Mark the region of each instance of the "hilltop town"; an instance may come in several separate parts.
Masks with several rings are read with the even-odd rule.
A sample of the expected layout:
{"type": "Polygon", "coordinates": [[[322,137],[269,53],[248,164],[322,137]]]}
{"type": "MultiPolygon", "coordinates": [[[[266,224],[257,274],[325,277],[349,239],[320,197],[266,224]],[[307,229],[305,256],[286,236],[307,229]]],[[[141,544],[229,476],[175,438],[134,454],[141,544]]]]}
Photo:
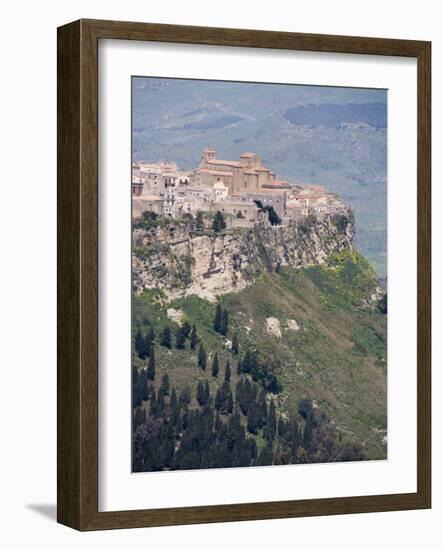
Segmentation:
{"type": "Polygon", "coordinates": [[[303,185],[277,178],[275,173],[263,165],[259,156],[252,152],[241,153],[239,160],[228,160],[218,159],[216,150],[207,147],[202,152],[200,165],[196,169],[188,171],[181,169],[173,162],[150,163],[141,161],[134,162],[132,166],[132,194],[134,219],[139,218],[145,212],[152,212],[158,215],[179,219],[196,215],[198,212],[207,213],[223,212],[227,228],[244,227],[253,227],[257,222],[265,223],[269,221],[273,224],[290,225],[294,222],[301,222],[310,216],[314,216],[320,220],[338,214],[348,213],[348,208],[338,197],[319,185],[303,185]]]}
{"type": "Polygon", "coordinates": [[[205,148],[198,167],[187,172],[174,163],[133,162],[132,189],[133,214],[132,239],[132,305],[133,471],[180,470],[380,459],[386,458],[386,307],[380,308],[382,295],[374,271],[354,247],[354,215],[340,199],[320,186],[301,185],[277,178],[255,153],[242,153],[238,160],[218,160],[215,149],[205,148]]]}

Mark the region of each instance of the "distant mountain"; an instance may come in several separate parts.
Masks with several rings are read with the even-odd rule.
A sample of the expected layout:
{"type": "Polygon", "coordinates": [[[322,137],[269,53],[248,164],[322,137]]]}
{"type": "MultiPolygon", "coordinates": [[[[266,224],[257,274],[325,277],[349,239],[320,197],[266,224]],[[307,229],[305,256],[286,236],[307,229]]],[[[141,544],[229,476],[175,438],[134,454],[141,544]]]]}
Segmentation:
{"type": "Polygon", "coordinates": [[[210,81],[149,78],[135,77],[133,81],[133,158],[153,161],[172,160],[188,170],[198,165],[202,148],[209,145],[217,149],[220,158],[238,158],[243,151],[256,151],[265,163],[282,177],[304,183],[320,183],[339,195],[355,209],[357,245],[382,278],[386,276],[387,180],[387,139],[386,116],[387,92],[383,90],[210,81]]]}
{"type": "Polygon", "coordinates": [[[285,116],[292,124],[304,126],[316,126],[335,127],[339,128],[341,124],[350,123],[360,123],[367,124],[375,128],[386,128],[387,124],[387,111],[385,103],[349,103],[344,105],[330,104],[315,104],[303,105],[291,108],[286,111],[285,116]]]}

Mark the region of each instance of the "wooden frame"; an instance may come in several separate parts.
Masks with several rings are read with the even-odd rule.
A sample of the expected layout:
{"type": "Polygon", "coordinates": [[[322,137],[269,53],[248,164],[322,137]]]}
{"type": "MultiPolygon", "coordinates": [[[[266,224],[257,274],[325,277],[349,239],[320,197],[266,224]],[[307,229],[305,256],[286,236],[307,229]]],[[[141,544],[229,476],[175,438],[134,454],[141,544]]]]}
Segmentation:
{"type": "Polygon", "coordinates": [[[90,20],[80,20],[58,28],[58,522],[80,530],[90,530],[231,521],[427,508],[431,507],[431,387],[430,356],[431,334],[430,228],[431,138],[431,46],[429,42],[198,27],[90,20]],[[418,72],[418,369],[417,391],[418,424],[417,493],[239,504],[178,508],[107,512],[98,512],[98,200],[98,125],[98,40],[102,38],[312,51],[413,57],[417,58],[418,72]]]}

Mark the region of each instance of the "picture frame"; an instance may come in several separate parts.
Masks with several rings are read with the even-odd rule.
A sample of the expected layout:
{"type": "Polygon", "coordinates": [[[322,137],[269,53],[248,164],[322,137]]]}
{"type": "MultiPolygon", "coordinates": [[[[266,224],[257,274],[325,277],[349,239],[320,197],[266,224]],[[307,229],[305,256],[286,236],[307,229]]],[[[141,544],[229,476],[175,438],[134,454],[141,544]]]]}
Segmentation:
{"type": "Polygon", "coordinates": [[[324,35],[97,20],[79,20],[58,28],[58,220],[58,317],[57,502],[57,518],[60,523],[82,531],[107,529],[252,520],[431,508],[431,173],[431,43],[423,41],[324,35]],[[98,503],[99,385],[98,310],[99,306],[98,223],[99,200],[98,185],[98,63],[98,42],[105,39],[189,44],[344,54],[409,57],[417,59],[417,187],[417,296],[417,492],[406,493],[232,504],[113,511],[101,512],[98,503]]]}

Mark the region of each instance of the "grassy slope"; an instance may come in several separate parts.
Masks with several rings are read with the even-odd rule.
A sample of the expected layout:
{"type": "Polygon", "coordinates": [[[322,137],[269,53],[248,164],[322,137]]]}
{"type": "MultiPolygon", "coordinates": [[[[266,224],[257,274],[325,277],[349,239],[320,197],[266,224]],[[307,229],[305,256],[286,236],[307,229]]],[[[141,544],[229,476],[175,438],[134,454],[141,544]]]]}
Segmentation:
{"type": "MultiPolygon", "coordinates": [[[[344,437],[354,439],[364,444],[369,458],[385,458],[385,447],[382,442],[386,427],[386,317],[377,311],[362,311],[357,306],[374,284],[374,273],[363,258],[357,254],[350,256],[344,254],[331,260],[328,266],[263,274],[257,282],[241,292],[221,297],[221,303],[228,308],[230,316],[230,333],[237,331],[241,349],[259,349],[261,357],[276,366],[284,389],[278,397],[278,409],[287,412],[295,408],[299,399],[306,397],[314,399],[328,414],[344,437]],[[265,321],[270,315],[281,321],[282,335],[280,339],[266,332],[265,321]],[[284,328],[286,319],[295,319],[301,327],[297,332],[284,328]]],[[[212,330],[214,305],[193,296],[172,303],[167,306],[180,308],[188,321],[195,324],[206,349],[212,353],[217,350],[221,359],[220,384],[222,380],[225,361],[230,358],[233,372],[232,381],[236,385],[235,361],[226,347],[224,339],[212,330]]],[[[178,388],[189,383],[194,397],[197,380],[208,378],[214,391],[218,382],[210,376],[210,359],[205,373],[198,369],[196,353],[190,350],[168,350],[157,345],[157,382],[165,371],[178,388]]],[[[134,330],[149,318],[158,334],[168,320],[161,299],[155,300],[151,292],[134,300],[134,330]]]]}

